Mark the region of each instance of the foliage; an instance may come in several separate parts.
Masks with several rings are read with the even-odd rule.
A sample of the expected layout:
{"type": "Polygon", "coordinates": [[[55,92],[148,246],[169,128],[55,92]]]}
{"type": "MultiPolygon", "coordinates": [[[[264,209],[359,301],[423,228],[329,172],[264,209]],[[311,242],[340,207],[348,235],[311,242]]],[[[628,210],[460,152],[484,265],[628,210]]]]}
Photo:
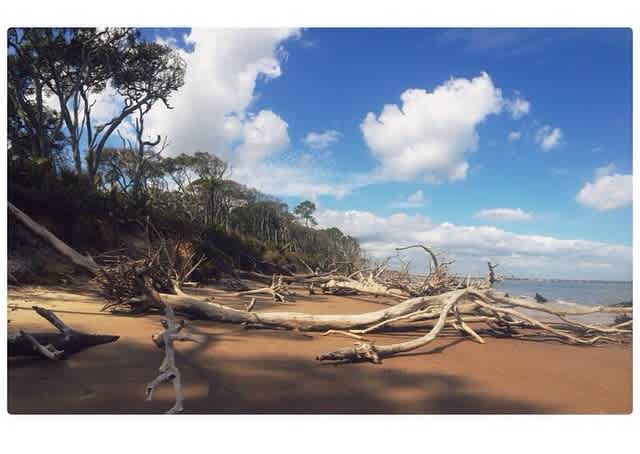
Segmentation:
{"type": "Polygon", "coordinates": [[[143,116],[158,100],[168,107],[169,97],[184,84],[185,65],[177,53],[167,45],[142,41],[137,30],[130,28],[14,28],[8,30],[8,91],[9,105],[17,121],[9,123],[10,137],[29,136],[33,154],[54,164],[54,150],[60,134],[64,134],[76,173],[83,173],[83,156],[86,162],[86,173],[95,178],[102,161],[102,153],[109,138],[126,119],[136,112],[143,116]],[[118,93],[122,100],[122,106],[114,117],[99,123],[92,112],[97,96],[109,87],[118,93]],[[56,105],[58,112],[52,113],[51,105],[56,105]]]}
{"type": "Polygon", "coordinates": [[[213,153],[202,151],[166,157],[162,154],[167,142],[160,136],[150,140],[145,134],[145,117],[156,104],[169,108],[170,96],[183,85],[186,68],[178,54],[167,45],[142,40],[137,30],[130,28],[25,28],[8,30],[8,74],[9,196],[14,203],[42,217],[49,218],[62,238],[93,252],[119,246],[124,240],[123,231],[143,228],[147,220],[169,236],[191,244],[208,257],[215,257],[203,266],[204,277],[230,272],[237,267],[265,272],[282,272],[305,263],[315,268],[335,267],[344,262],[359,262],[362,258],[358,242],[336,229],[314,229],[316,204],[308,200],[301,203],[291,213],[285,203],[229,179],[229,165],[213,153]],[[97,96],[113,90],[123,100],[113,118],[98,120],[92,110],[97,96]],[[119,127],[126,122],[133,127],[133,134],[122,135],[119,127]],[[113,146],[115,132],[120,136],[121,146],[113,146]]]}
{"type": "Polygon", "coordinates": [[[309,222],[313,225],[317,225],[317,223],[313,216],[316,209],[316,205],[312,202],[307,200],[302,202],[294,208],[294,214],[305,220],[305,226],[309,227],[309,222]]]}

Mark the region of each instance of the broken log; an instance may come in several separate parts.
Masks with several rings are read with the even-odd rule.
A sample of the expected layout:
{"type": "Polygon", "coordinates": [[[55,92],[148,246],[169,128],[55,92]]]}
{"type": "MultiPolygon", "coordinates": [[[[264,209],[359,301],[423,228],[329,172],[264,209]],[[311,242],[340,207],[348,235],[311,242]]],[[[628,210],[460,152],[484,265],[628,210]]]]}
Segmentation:
{"type": "Polygon", "coordinates": [[[37,356],[49,359],[65,359],[76,353],[96,346],[117,341],[120,336],[90,334],[84,333],[70,328],[51,311],[37,306],[33,306],[34,310],[58,329],[58,333],[30,333],[22,330],[16,334],[8,337],[8,357],[23,356],[37,356]]]}

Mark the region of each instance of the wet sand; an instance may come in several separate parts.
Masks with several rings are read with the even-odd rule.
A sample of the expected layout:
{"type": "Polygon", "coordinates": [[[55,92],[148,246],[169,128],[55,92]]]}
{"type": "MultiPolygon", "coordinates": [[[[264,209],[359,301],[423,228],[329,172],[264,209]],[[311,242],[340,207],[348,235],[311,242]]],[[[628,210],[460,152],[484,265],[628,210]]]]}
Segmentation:
{"type": "MultiPolygon", "coordinates": [[[[380,366],[368,363],[333,365],[315,361],[317,354],[353,344],[354,340],[339,336],[323,336],[318,333],[250,329],[228,324],[194,321],[189,324],[192,331],[207,335],[203,344],[179,343],[177,358],[183,381],[186,413],[420,413],[437,414],[480,413],[630,413],[632,409],[632,351],[630,345],[609,345],[602,347],[571,346],[558,343],[489,338],[484,346],[459,337],[440,338],[421,350],[385,360],[380,366]]],[[[118,342],[93,348],[58,362],[26,358],[9,359],[8,372],[8,412],[13,413],[162,413],[173,405],[173,386],[162,385],[150,403],[144,400],[145,385],[155,376],[164,354],[151,341],[151,335],[159,331],[159,314],[136,317],[101,313],[102,300],[88,288],[24,287],[9,289],[9,332],[19,329],[51,331],[51,327],[30,308],[35,304],[53,310],[71,327],[88,332],[120,335],[118,342]]],[[[267,297],[259,297],[254,310],[281,310],[320,313],[357,313],[379,309],[392,302],[374,298],[304,295],[292,303],[274,305],[267,297]]],[[[197,293],[214,296],[216,302],[242,308],[243,302],[220,290],[198,288],[197,293]]],[[[417,333],[391,333],[370,337],[380,344],[416,337],[417,333]]]]}

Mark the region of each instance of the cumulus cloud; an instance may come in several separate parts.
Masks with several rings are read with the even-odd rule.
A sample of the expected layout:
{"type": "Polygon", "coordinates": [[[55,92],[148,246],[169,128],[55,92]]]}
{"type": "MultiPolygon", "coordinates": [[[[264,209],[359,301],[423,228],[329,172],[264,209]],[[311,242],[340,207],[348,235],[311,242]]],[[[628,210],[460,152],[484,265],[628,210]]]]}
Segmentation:
{"type": "Polygon", "coordinates": [[[329,130],[320,133],[318,132],[309,132],[303,139],[303,143],[308,147],[315,150],[323,150],[327,148],[334,143],[338,141],[341,135],[339,131],[333,130],[329,130]]]}
{"type": "Polygon", "coordinates": [[[509,99],[505,100],[504,104],[506,109],[510,114],[513,119],[520,119],[525,115],[529,113],[530,107],[530,102],[517,94],[513,99],[509,99]]]}
{"type": "Polygon", "coordinates": [[[286,122],[269,109],[254,113],[249,110],[254,99],[256,83],[260,79],[277,79],[282,73],[281,58],[285,54],[282,42],[300,33],[295,29],[194,29],[185,37],[185,43],[194,50],[176,49],[187,64],[184,86],[169,100],[174,110],[155,108],[150,112],[147,123],[149,131],[168,136],[170,145],[166,150],[166,154],[192,153],[196,151],[203,151],[215,153],[237,165],[248,165],[252,160],[265,158],[272,152],[280,149],[289,142],[286,122]]]}
{"type": "Polygon", "coordinates": [[[430,182],[463,180],[469,167],[465,154],[477,148],[478,138],[476,127],[490,115],[500,113],[504,101],[500,90],[496,88],[488,74],[484,73],[472,79],[452,79],[430,91],[420,89],[408,89],[401,94],[401,105],[387,104],[378,116],[370,111],[360,125],[363,135],[371,152],[380,162],[379,174],[384,178],[399,180],[421,179],[430,182]]]}
{"type": "MultiPolygon", "coordinates": [[[[363,248],[372,258],[379,259],[393,255],[395,248],[417,243],[428,244],[457,261],[452,265],[454,273],[484,275],[486,271],[486,260],[498,261],[505,273],[512,273],[519,276],[585,279],[591,278],[610,279],[629,279],[631,275],[632,250],[630,246],[574,239],[560,239],[548,236],[518,234],[490,226],[466,226],[447,223],[435,223],[427,216],[400,213],[387,216],[379,216],[367,211],[353,210],[349,211],[323,210],[315,214],[317,220],[322,227],[335,226],[360,240],[363,248]]],[[[411,254],[413,270],[423,270],[426,265],[425,257],[418,250],[411,254]]]]}
{"type": "Polygon", "coordinates": [[[270,110],[262,110],[256,115],[251,115],[243,122],[236,117],[231,117],[226,120],[224,125],[225,129],[226,137],[232,140],[239,140],[239,145],[234,149],[236,160],[241,163],[253,162],[257,162],[261,161],[272,153],[280,150],[286,146],[289,142],[289,138],[287,130],[288,126],[284,120],[270,110]]]}
{"type": "Polygon", "coordinates": [[[511,142],[519,140],[521,137],[521,132],[519,131],[513,131],[509,133],[507,139],[511,142]]]}
{"type": "Polygon", "coordinates": [[[559,145],[563,137],[563,134],[560,128],[552,128],[549,124],[538,129],[536,133],[535,139],[537,144],[545,151],[549,151],[559,145]]]}
{"type": "Polygon", "coordinates": [[[483,209],[474,214],[474,218],[496,221],[517,222],[528,221],[532,219],[532,214],[524,211],[519,208],[514,209],[512,208],[494,208],[492,209],[483,209]]]}
{"type": "Polygon", "coordinates": [[[633,197],[632,175],[613,173],[616,167],[612,164],[603,167],[597,168],[594,173],[594,181],[585,184],[576,196],[576,200],[581,204],[599,211],[609,211],[631,205],[633,197]]]}
{"type": "Polygon", "coordinates": [[[146,123],[149,133],[167,135],[170,145],[164,154],[171,155],[201,151],[214,153],[232,164],[231,178],[276,196],[300,196],[312,198],[325,194],[341,198],[358,183],[327,168],[319,169],[298,159],[288,159],[284,154],[290,141],[287,121],[269,108],[255,112],[251,109],[256,96],[256,85],[259,80],[274,80],[282,75],[282,61],[286,59],[285,43],[287,39],[300,37],[300,31],[293,29],[194,29],[184,39],[189,50],[177,49],[187,65],[184,85],[170,100],[173,110],[158,108],[152,110],[146,123]]]}

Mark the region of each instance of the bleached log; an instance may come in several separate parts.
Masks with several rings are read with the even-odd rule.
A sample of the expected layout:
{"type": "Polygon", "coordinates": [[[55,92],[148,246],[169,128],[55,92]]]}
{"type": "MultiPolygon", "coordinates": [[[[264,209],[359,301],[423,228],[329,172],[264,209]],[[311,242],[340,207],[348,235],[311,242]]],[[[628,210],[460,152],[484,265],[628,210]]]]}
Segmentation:
{"type": "Polygon", "coordinates": [[[405,292],[396,288],[390,288],[376,282],[372,279],[368,279],[364,281],[358,281],[347,278],[333,278],[322,285],[323,289],[345,289],[354,290],[361,293],[378,296],[383,296],[399,298],[407,298],[409,295],[405,292]]]}
{"type": "Polygon", "coordinates": [[[427,335],[412,340],[394,344],[380,346],[376,346],[372,343],[365,342],[356,344],[352,347],[342,349],[322,354],[316,358],[320,361],[348,361],[369,360],[375,363],[380,363],[381,359],[405,352],[411,351],[422,347],[433,341],[444,327],[449,313],[454,306],[462,298],[468,293],[466,291],[455,291],[447,294],[438,319],[436,323],[427,335]]]}
{"type": "Polygon", "coordinates": [[[376,311],[359,314],[313,314],[290,312],[250,312],[229,307],[190,296],[162,295],[163,300],[172,306],[177,313],[182,313],[198,319],[226,322],[255,324],[267,326],[275,326],[306,331],[324,331],[330,329],[350,329],[364,327],[392,318],[418,311],[430,305],[443,304],[448,295],[461,295],[465,290],[457,290],[447,294],[425,297],[412,298],[392,306],[376,311]]]}

